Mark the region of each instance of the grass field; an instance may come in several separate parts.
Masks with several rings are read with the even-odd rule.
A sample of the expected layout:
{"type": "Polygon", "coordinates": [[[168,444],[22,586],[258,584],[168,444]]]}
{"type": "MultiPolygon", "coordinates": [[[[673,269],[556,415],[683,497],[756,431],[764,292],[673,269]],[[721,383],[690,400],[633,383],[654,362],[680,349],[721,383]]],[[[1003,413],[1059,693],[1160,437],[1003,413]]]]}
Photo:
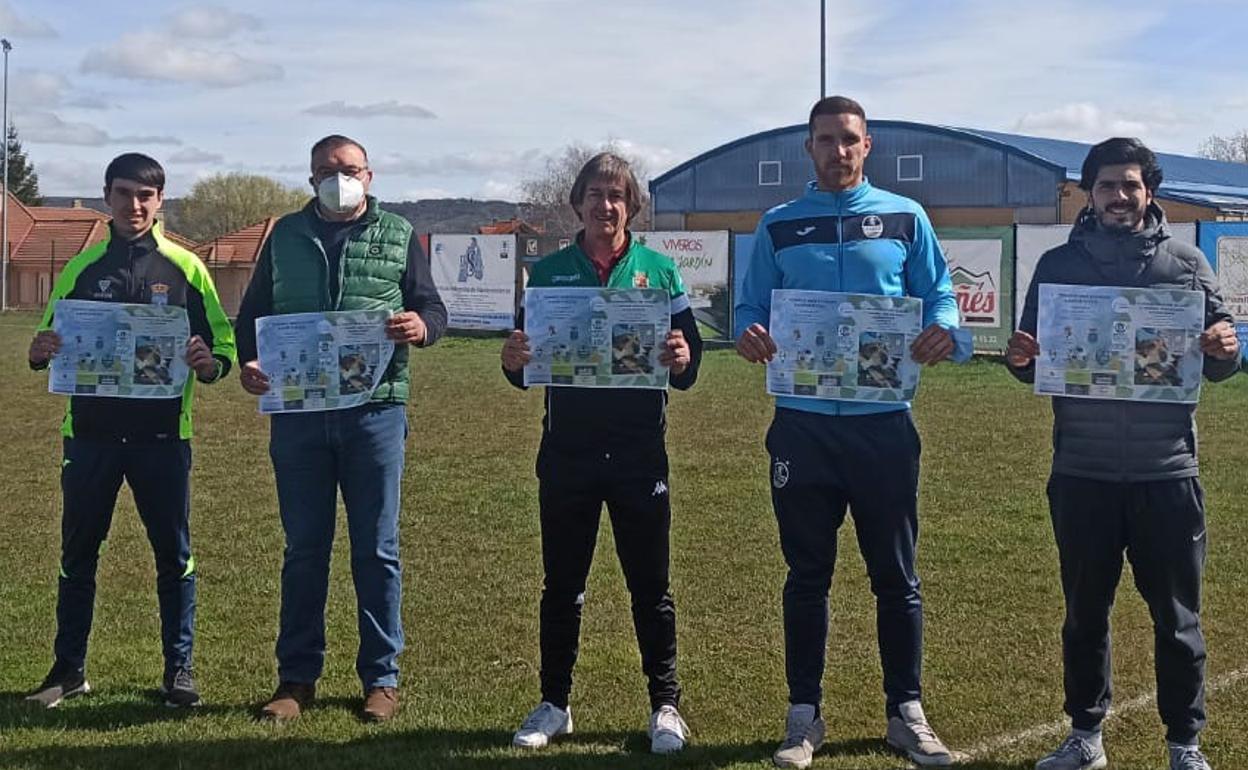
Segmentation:
{"type": "MultiPolygon", "coordinates": [[[[537,699],[537,605],[541,581],[533,458],[539,432],[540,394],[510,389],[498,372],[498,341],[452,339],[413,356],[414,386],[402,522],[407,650],[402,657],[404,710],[390,725],[368,726],[357,719],[354,605],[342,525],[334,559],[329,612],[330,651],[317,707],[285,728],[254,722],[252,714],[272,690],[282,542],[264,423],[234,377],[199,393],[193,479],[193,534],[200,579],[196,667],[207,705],[191,713],[171,713],[152,699],[161,671],[152,557],[125,491],[103,561],[88,672],[97,691],[51,712],[32,710],[20,701],[49,666],[59,540],[58,425],[63,399],[46,394],[46,377],[27,371],[24,358],[34,317],[16,314],[0,317],[0,459],[0,768],[330,768],[765,767],[782,731],[785,705],[780,607],[783,566],[769,502],[762,438],[771,410],[759,368],[751,368],[728,350],[709,352],[695,390],[672,395],[669,442],[674,506],[673,584],[679,615],[681,673],[694,744],[674,759],[650,757],[644,732],[648,709],[622,580],[605,525],[591,579],[573,705],[578,733],[538,755],[509,748],[510,733],[537,699]]],[[[915,410],[924,440],[920,558],[926,604],[925,706],[949,746],[973,753],[969,767],[1021,770],[1050,748],[1061,732],[1031,729],[1062,718],[1057,561],[1043,493],[1049,462],[1050,408],[991,362],[928,371],[915,410]]],[[[1204,618],[1210,653],[1210,725],[1203,743],[1218,770],[1248,769],[1248,737],[1238,722],[1248,706],[1248,646],[1240,613],[1248,593],[1248,443],[1244,439],[1248,376],[1206,389],[1199,417],[1211,533],[1204,618]]],[[[830,735],[815,767],[873,769],[909,766],[885,750],[873,604],[849,523],[833,592],[825,703],[830,735]]],[[[1106,743],[1113,768],[1164,768],[1162,729],[1148,697],[1153,687],[1151,624],[1127,574],[1114,615],[1116,698],[1128,706],[1106,724],[1106,743]]]]}

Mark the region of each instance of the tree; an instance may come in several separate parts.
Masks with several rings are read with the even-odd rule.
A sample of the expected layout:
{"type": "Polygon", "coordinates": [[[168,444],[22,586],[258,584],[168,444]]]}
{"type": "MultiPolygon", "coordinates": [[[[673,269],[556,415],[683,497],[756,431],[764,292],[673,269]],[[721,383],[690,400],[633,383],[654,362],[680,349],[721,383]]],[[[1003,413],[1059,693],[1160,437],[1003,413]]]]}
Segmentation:
{"type": "Polygon", "coordinates": [[[1240,130],[1239,132],[1225,137],[1216,135],[1211,136],[1202,142],[1197,152],[1199,156],[1210,159],[1229,162],[1248,163],[1248,130],[1240,130]]]}
{"type": "Polygon", "coordinates": [[[568,145],[560,151],[546,157],[543,171],[523,180],[520,187],[524,202],[531,208],[527,216],[539,223],[544,223],[545,232],[553,234],[569,234],[580,230],[580,223],[569,202],[569,194],[578,172],[590,158],[601,152],[613,152],[628,161],[641,186],[643,198],[641,211],[633,221],[631,229],[647,229],[649,220],[649,197],[647,193],[648,170],[644,161],[622,150],[616,140],[611,139],[596,148],[577,141],[568,145]]]}
{"type": "Polygon", "coordinates": [[[203,243],[261,221],[270,216],[279,216],[297,210],[307,203],[310,193],[284,185],[280,182],[265,176],[234,172],[226,174],[216,174],[199,180],[182,200],[176,223],[177,231],[193,240],[203,243]]]}
{"type": "Polygon", "coordinates": [[[42,199],[38,187],[38,177],[23,148],[19,139],[16,127],[11,122],[7,132],[8,154],[8,180],[9,188],[17,199],[29,206],[42,206],[42,199]]]}

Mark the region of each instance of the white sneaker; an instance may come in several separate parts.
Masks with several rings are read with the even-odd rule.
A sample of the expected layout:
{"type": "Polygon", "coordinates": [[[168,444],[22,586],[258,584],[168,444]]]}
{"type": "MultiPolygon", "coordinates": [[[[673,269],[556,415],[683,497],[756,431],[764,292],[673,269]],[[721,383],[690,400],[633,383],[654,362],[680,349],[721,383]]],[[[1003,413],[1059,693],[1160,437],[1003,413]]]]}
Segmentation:
{"type": "Polygon", "coordinates": [[[1212,770],[1198,746],[1168,743],[1169,764],[1170,770],[1212,770]]]}
{"type": "Polygon", "coordinates": [[[1035,766],[1035,770],[1099,770],[1107,767],[1108,761],[1104,751],[1101,732],[1090,735],[1078,735],[1073,732],[1052,752],[1038,761],[1035,766]]]}
{"type": "Polygon", "coordinates": [[[572,733],[573,726],[570,708],[562,709],[547,701],[543,701],[527,716],[513,737],[513,746],[534,749],[545,747],[553,737],[572,733]]]}
{"type": "Polygon", "coordinates": [[[786,728],[785,739],[773,755],[773,763],[780,768],[807,768],[811,765],[814,753],[819,749],[824,740],[826,729],[824,721],[817,713],[816,706],[809,704],[793,704],[789,708],[786,720],[786,728]]]}
{"type": "Polygon", "coordinates": [[[649,724],[648,733],[651,740],[651,752],[657,754],[667,754],[681,751],[685,746],[689,732],[689,728],[679,713],[676,707],[671,705],[664,705],[652,713],[649,724]]]}
{"type": "Polygon", "coordinates": [[[886,741],[890,746],[904,754],[912,761],[921,766],[946,767],[952,765],[952,756],[928,723],[919,700],[912,700],[899,705],[900,717],[893,717],[889,719],[886,732],[886,741]]]}

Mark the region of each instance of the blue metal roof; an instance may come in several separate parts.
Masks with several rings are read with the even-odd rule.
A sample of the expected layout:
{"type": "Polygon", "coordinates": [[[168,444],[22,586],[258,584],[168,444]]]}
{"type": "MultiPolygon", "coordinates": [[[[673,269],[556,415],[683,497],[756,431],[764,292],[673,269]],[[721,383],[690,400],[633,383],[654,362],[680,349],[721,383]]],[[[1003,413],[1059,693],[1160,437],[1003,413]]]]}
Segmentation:
{"type": "MultiPolygon", "coordinates": [[[[1248,210],[1248,164],[1231,163],[1159,152],[1157,156],[1165,177],[1158,197],[1222,209],[1248,210]]],[[[1064,174],[1067,180],[1078,181],[1082,164],[1092,144],[975,129],[890,120],[871,120],[872,128],[903,128],[933,133],[992,147],[1064,174]]],[[[677,166],[652,180],[650,184],[651,193],[668,180],[691,168],[746,144],[781,135],[807,132],[805,123],[765,131],[738,139],[707,151],[677,166]]]]}
{"type": "MultiPolygon", "coordinates": [[[[1157,158],[1163,172],[1165,182],[1178,183],[1193,183],[1238,188],[1248,194],[1248,164],[1225,162],[1167,153],[1158,153],[1157,158]]],[[[1069,180],[1078,180],[1083,162],[1092,145],[1078,142],[988,131],[969,128],[958,128],[957,130],[1007,144],[1028,153],[1066,167],[1069,180]]]]}

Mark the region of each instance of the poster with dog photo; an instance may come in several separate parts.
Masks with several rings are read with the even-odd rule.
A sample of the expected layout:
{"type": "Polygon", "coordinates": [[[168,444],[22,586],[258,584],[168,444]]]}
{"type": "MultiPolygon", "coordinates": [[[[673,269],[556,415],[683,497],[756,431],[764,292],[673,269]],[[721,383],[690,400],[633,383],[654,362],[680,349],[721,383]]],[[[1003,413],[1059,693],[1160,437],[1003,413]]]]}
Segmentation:
{"type": "Polygon", "coordinates": [[[52,328],[61,338],[62,346],[50,365],[49,392],[68,395],[131,398],[168,398],[181,397],[189,372],[185,357],[190,325],[183,307],[73,300],[59,300],[56,305],[52,328]]]}
{"type": "Polygon", "coordinates": [[[385,337],[385,324],[391,312],[380,311],[345,311],[290,314],[256,319],[256,333],[259,366],[270,379],[271,390],[259,399],[259,412],[265,413],[321,411],[348,408],[366,403],[371,397],[393,357],[394,344],[385,337]]]}
{"type": "Polygon", "coordinates": [[[909,347],[922,329],[922,301],[914,298],[800,290],[773,290],[769,331],[779,350],[767,367],[767,388],[770,395],[857,401],[901,402],[912,400],[917,389],[920,367],[909,355],[909,347]]]}
{"type": "Polygon", "coordinates": [[[1037,337],[1041,350],[1036,362],[1035,393],[1043,395],[1088,398],[1195,403],[1199,398],[1203,361],[1198,341],[1204,325],[1205,299],[1201,291],[1100,287],[1042,284],[1039,289],[1037,337]]]}
{"type": "Polygon", "coordinates": [[[533,356],[524,371],[525,385],[664,389],[668,383],[668,369],[659,363],[658,357],[670,328],[670,295],[667,291],[652,289],[613,289],[589,287],[529,288],[525,291],[525,329],[533,356]]]}

